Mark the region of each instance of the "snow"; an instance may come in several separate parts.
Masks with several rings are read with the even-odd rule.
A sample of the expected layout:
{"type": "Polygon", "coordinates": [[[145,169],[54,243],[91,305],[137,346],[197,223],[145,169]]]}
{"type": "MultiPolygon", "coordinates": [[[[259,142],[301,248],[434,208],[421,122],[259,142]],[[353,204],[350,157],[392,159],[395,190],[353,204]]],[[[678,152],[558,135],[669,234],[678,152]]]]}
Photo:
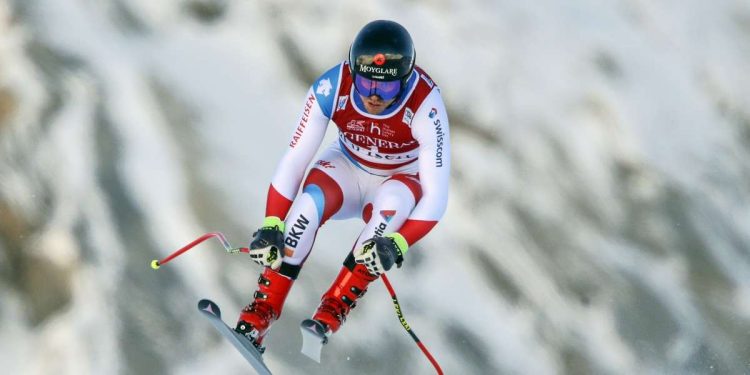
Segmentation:
{"type": "MultiPolygon", "coordinates": [[[[19,104],[9,125],[0,124],[0,201],[44,223],[23,246],[25,253],[44,256],[61,269],[72,269],[72,301],[36,327],[27,324],[25,297],[11,282],[0,281],[0,360],[10,373],[122,373],[137,368],[128,352],[137,346],[154,353],[156,370],[178,373],[246,373],[246,365],[226,342],[204,338],[210,332],[192,312],[195,299],[211,296],[227,311],[237,310],[249,299],[258,270],[248,260],[221,254],[219,244],[207,243],[149,276],[131,267],[164,256],[207,231],[224,230],[233,244],[242,244],[262,218],[268,182],[287,141],[309,85],[301,76],[320,73],[344,58],[352,35],[370,19],[389,18],[406,24],[417,44],[418,62],[442,88],[452,122],[454,178],[448,212],[439,226],[412,251],[405,267],[390,274],[408,321],[448,372],[554,373],[656,373],[747,372],[750,342],[744,336],[750,317],[749,273],[750,197],[748,141],[750,112],[750,4],[741,0],[517,2],[505,1],[387,2],[360,4],[342,2],[152,1],[35,0],[0,4],[0,88],[10,88],[19,104]],[[166,321],[180,320],[185,332],[143,331],[144,322],[128,323],[126,317],[140,307],[166,321]],[[134,204],[138,223],[127,222],[115,195],[102,181],[102,166],[113,168],[126,198],[134,204]],[[655,321],[675,321],[676,330],[670,337],[639,336],[623,331],[623,319],[647,326],[655,321]],[[508,299],[482,270],[498,270],[519,292],[517,300],[508,299]],[[212,22],[202,22],[189,11],[195,2],[217,5],[224,12],[212,22]],[[143,301],[117,301],[123,296],[154,297],[166,306],[139,306],[143,301]],[[643,290],[654,299],[622,307],[633,290],[643,290]],[[642,352],[656,342],[666,342],[664,350],[646,358],[642,352]],[[142,227],[137,239],[124,238],[127,223],[142,227]],[[126,282],[134,278],[154,282],[145,290],[126,282]],[[111,132],[113,151],[102,147],[102,134],[111,132]],[[478,342],[453,342],[456,331],[478,342]],[[129,333],[140,335],[140,342],[122,340],[129,333]],[[43,204],[48,185],[53,206],[43,204]],[[480,268],[478,261],[491,261],[492,268],[480,268]],[[154,248],[134,249],[130,241],[154,248]],[[658,317],[644,316],[648,311],[662,311],[658,317]],[[161,340],[154,332],[174,335],[161,340]]],[[[351,246],[360,224],[354,220],[326,224],[270,340],[267,363],[279,373],[430,372],[431,367],[398,324],[387,291],[376,283],[331,345],[322,366],[310,364],[299,355],[298,321],[309,316],[351,246]]],[[[3,273],[11,259],[6,241],[0,241],[3,273]]]]}

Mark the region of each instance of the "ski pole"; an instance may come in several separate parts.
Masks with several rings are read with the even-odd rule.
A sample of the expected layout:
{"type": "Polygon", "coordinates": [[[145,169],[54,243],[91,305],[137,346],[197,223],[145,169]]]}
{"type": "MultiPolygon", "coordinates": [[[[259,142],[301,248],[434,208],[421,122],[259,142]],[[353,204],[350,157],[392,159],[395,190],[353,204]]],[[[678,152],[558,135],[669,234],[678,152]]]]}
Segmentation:
{"type": "MultiPolygon", "coordinates": [[[[159,269],[161,265],[165,264],[180,255],[210,238],[214,237],[218,239],[228,253],[237,253],[239,252],[248,253],[249,249],[245,247],[232,247],[223,234],[219,232],[212,232],[203,235],[195,240],[164,258],[160,260],[152,259],[151,266],[154,270],[159,269]]],[[[444,374],[438,363],[408,324],[403,314],[395,292],[390,282],[384,273],[381,277],[392,299],[397,316],[401,324],[409,334],[434,367],[439,375],[444,374]]]]}
{"type": "Polygon", "coordinates": [[[390,282],[384,273],[381,277],[392,299],[397,316],[401,324],[410,335],[434,367],[439,375],[444,374],[438,363],[408,324],[405,319],[403,314],[395,292],[390,282]]]}
{"type": "Polygon", "coordinates": [[[161,265],[165,264],[180,255],[208,239],[214,237],[218,239],[228,253],[236,253],[241,252],[245,253],[249,252],[249,249],[245,247],[232,247],[223,234],[219,232],[211,232],[200,237],[161,260],[152,259],[151,266],[154,270],[159,269],[161,265]]]}

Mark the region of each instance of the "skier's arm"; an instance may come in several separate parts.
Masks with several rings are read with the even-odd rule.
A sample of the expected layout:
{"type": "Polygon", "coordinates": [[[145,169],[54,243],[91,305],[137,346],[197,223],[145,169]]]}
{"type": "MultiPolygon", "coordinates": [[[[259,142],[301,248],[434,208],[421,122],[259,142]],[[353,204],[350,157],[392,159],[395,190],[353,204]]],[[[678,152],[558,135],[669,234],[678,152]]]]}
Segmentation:
{"type": "Polygon", "coordinates": [[[438,88],[436,87],[425,100],[416,113],[412,122],[412,135],[421,144],[418,158],[419,168],[419,177],[423,195],[409,217],[399,230],[391,235],[404,252],[412,245],[427,234],[437,223],[443,215],[447,207],[450,172],[450,144],[448,116],[438,88]]]}
{"type": "Polygon", "coordinates": [[[448,118],[439,91],[436,87],[422,104],[411,123],[412,134],[420,145],[418,160],[420,182],[422,190],[422,197],[406,221],[397,232],[389,233],[382,237],[376,237],[364,242],[362,247],[354,250],[355,262],[365,265],[371,274],[378,276],[389,270],[395,264],[400,266],[409,247],[427,234],[437,223],[444,213],[447,206],[450,166],[450,147],[448,118]]]}
{"type": "Polygon", "coordinates": [[[266,206],[266,226],[269,217],[274,217],[281,221],[285,218],[298,191],[306,169],[317,151],[324,137],[329,119],[325,114],[312,87],[307,94],[302,112],[296,124],[285,154],[280,161],[277,167],[268,190],[266,206]]]}

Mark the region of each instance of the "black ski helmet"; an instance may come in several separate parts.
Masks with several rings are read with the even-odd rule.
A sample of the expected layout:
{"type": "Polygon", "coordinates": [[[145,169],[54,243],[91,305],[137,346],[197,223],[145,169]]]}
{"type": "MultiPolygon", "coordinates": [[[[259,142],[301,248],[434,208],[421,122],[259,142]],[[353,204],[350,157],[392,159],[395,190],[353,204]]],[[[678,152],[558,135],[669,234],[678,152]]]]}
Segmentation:
{"type": "Polygon", "coordinates": [[[416,54],[411,36],[403,26],[395,22],[386,20],[377,20],[369,23],[360,30],[351,45],[349,56],[349,63],[352,75],[360,75],[366,78],[379,81],[390,81],[399,80],[405,83],[414,68],[416,54]]]}

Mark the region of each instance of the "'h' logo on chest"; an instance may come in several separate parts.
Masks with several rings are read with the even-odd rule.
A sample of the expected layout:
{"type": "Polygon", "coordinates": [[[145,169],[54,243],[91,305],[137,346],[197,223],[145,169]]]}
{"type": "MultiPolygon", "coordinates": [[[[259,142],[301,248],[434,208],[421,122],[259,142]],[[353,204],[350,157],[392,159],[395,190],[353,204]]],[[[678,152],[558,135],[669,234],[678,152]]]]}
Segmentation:
{"type": "Polygon", "coordinates": [[[372,134],[382,135],[380,127],[375,123],[371,121],[370,132],[372,134]]]}

